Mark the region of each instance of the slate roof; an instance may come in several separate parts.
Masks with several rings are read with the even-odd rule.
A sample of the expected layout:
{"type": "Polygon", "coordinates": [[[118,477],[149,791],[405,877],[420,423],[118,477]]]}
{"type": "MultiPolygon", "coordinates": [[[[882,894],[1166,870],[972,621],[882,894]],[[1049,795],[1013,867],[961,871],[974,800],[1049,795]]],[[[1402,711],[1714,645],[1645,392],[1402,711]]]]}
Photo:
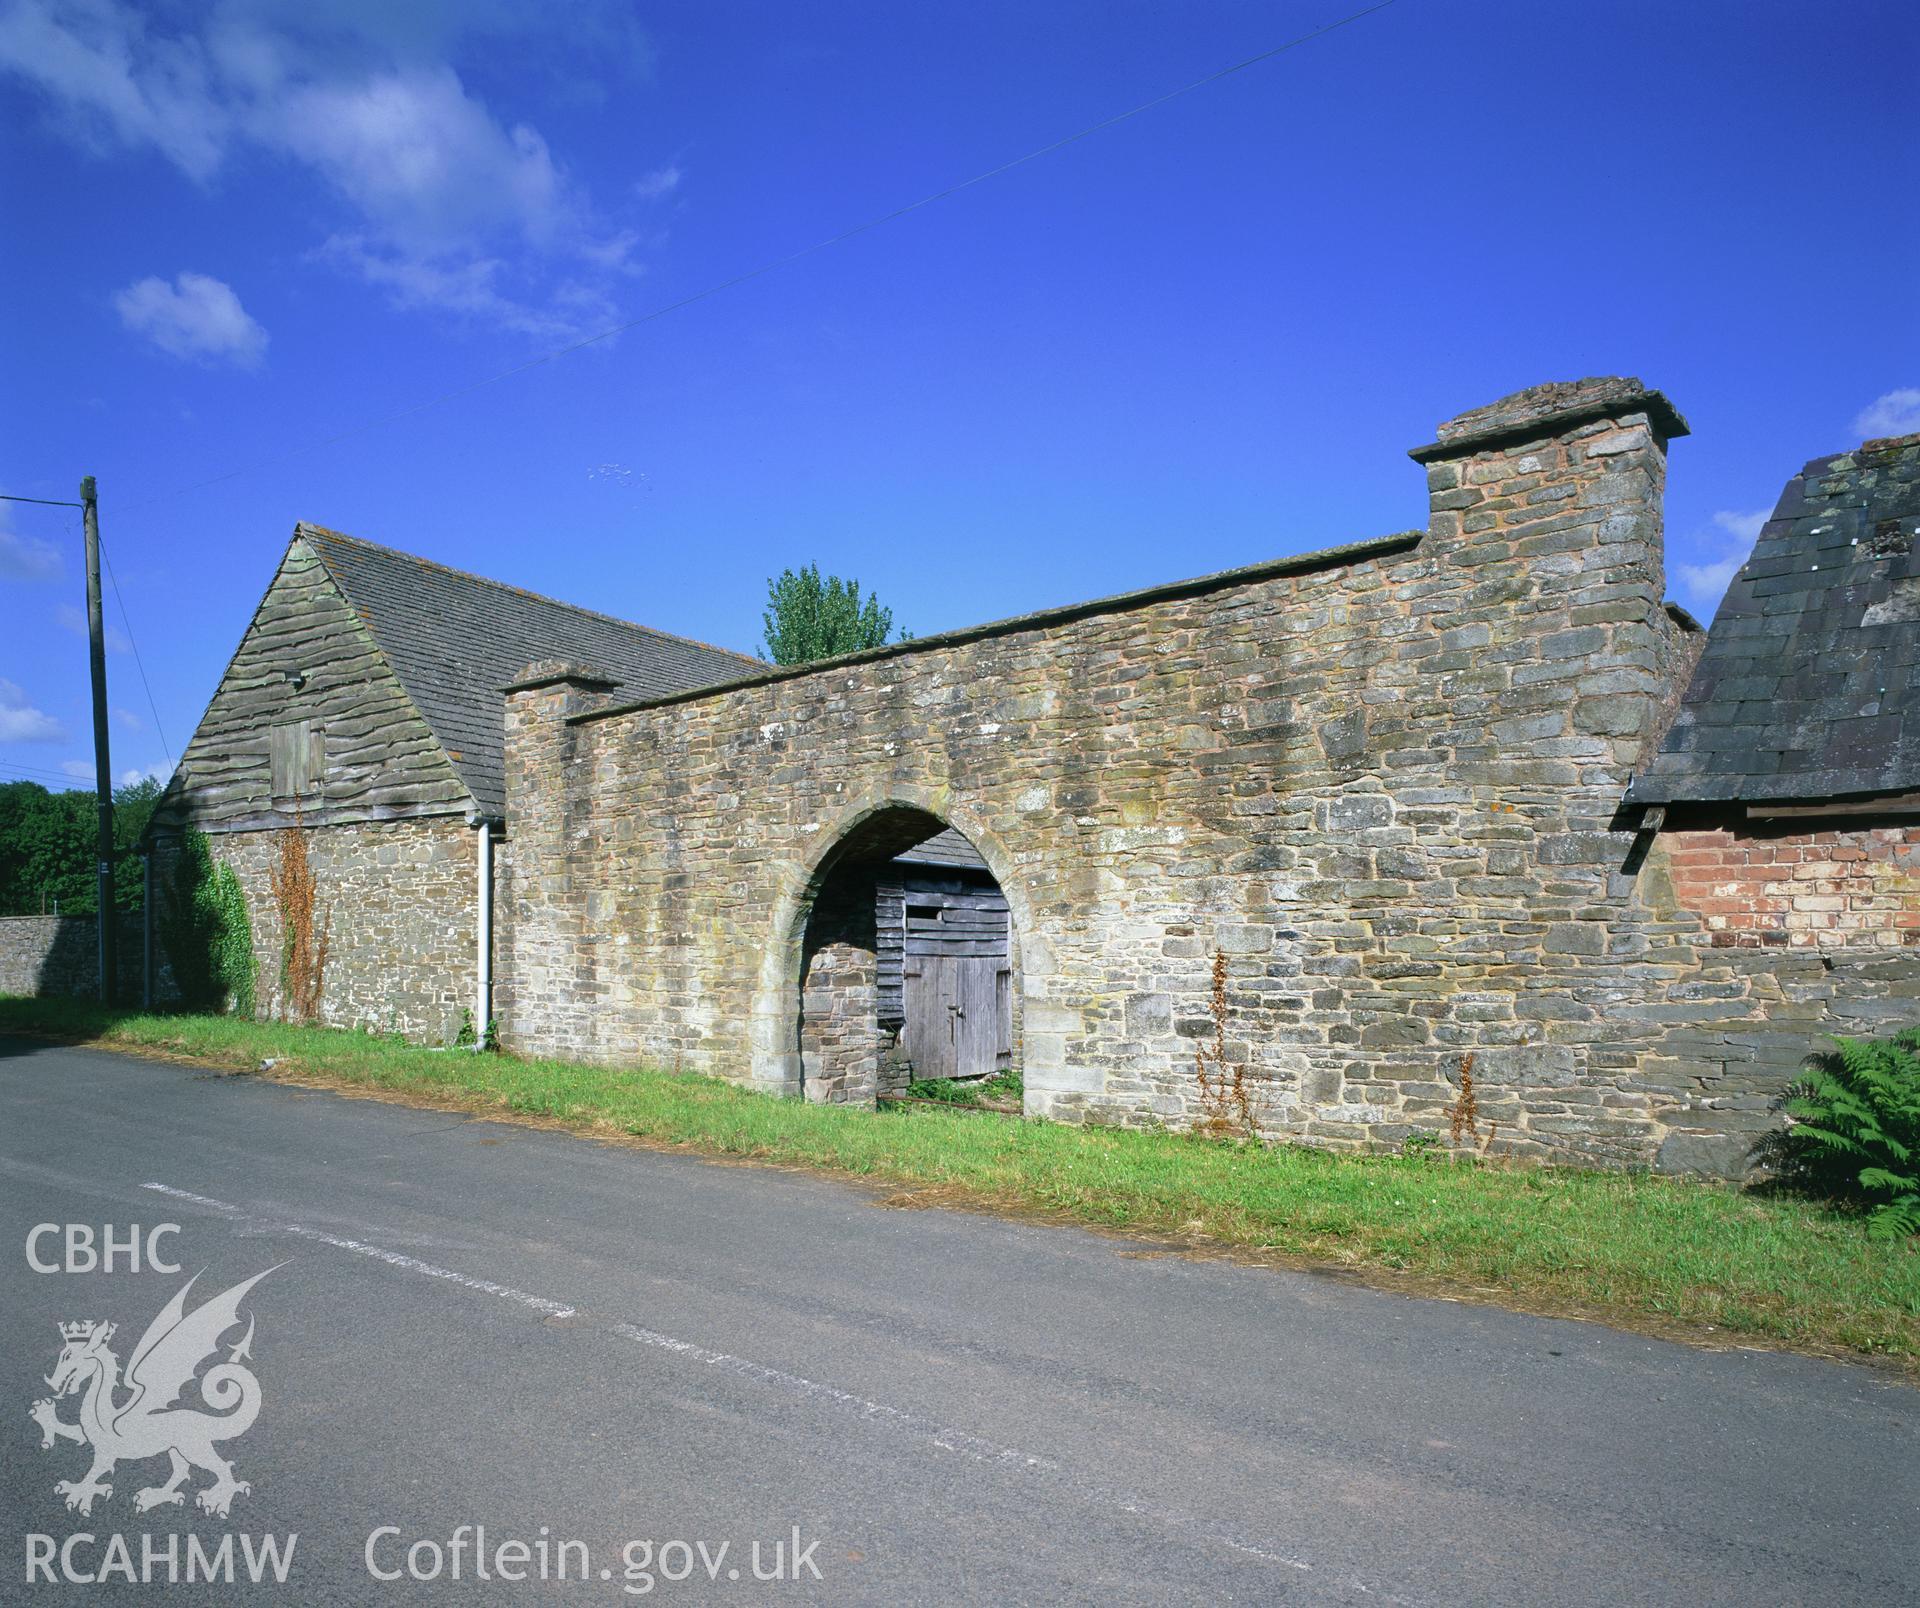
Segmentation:
{"type": "Polygon", "coordinates": [[[1813,460],[1789,483],[1746,564],[1729,585],[1676,718],[1651,763],[1628,789],[1628,802],[1811,800],[1920,790],[1920,435],[1868,442],[1856,451],[1813,460]]]}
{"type": "Polygon", "coordinates": [[[350,605],[364,620],[484,814],[504,813],[503,690],[531,661],[558,656],[592,665],[635,697],[662,696],[766,669],[759,660],[586,610],[304,522],[294,532],[314,550],[350,605]]]}

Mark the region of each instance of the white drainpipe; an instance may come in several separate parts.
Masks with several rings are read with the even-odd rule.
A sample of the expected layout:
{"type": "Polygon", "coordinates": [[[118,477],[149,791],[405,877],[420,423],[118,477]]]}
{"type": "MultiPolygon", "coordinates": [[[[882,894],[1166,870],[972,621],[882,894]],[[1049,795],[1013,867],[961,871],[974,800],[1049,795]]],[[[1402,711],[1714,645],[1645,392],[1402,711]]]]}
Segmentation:
{"type": "Polygon", "coordinates": [[[493,877],[492,823],[483,818],[477,822],[476,957],[476,991],[474,1009],[475,1050],[488,1048],[490,1023],[492,1019],[493,877]]]}

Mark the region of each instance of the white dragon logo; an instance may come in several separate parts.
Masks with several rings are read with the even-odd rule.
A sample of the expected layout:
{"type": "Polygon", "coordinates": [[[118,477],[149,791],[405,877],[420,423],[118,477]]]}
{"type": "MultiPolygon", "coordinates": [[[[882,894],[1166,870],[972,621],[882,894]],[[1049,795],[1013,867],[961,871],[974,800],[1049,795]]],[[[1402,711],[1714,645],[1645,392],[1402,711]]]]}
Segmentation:
{"type": "Polygon", "coordinates": [[[196,1504],[208,1515],[228,1516],[233,1498],[252,1489],[215,1450],[215,1443],[235,1439],[253,1425],[262,1400],[259,1381],[241,1359],[251,1360],[253,1320],[226,1360],[208,1369],[199,1382],[200,1395],[214,1413],[174,1406],[204,1362],[218,1353],[222,1336],[239,1322],[239,1304],[253,1285],[276,1269],[270,1268],[184,1313],[186,1296],[199,1276],[191,1277],[147,1328],[131,1355],[123,1387],[117,1355],[106,1345],[116,1329],[112,1322],[84,1321],[59,1325],[63,1348],[48,1383],[55,1397],[35,1402],[29,1414],[41,1429],[43,1451],[63,1439],[92,1445],[94,1462],[82,1481],[62,1480],[54,1488],[70,1508],[89,1516],[95,1498],[110,1498],[113,1487],[102,1482],[118,1463],[169,1455],[172,1470],[166,1484],[144,1488],[134,1497],[137,1511],[185,1502],[181,1487],[194,1467],[212,1474],[214,1483],[196,1492],[196,1504]],[[83,1392],[77,1424],[56,1417],[56,1398],[83,1392]],[[124,1388],[133,1392],[124,1402],[115,1400],[124,1388]]]}

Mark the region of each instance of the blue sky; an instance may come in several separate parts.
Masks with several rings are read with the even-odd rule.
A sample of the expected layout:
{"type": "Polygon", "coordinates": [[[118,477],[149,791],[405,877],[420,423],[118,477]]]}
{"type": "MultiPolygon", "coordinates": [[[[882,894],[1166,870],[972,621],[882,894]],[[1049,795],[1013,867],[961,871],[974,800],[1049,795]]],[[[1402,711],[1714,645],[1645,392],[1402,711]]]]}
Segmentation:
{"type": "MultiPolygon", "coordinates": [[[[1442,417],[1536,381],[1628,372],[1668,391],[1696,432],[1673,448],[1667,509],[1671,594],[1705,613],[1787,477],[1811,456],[1920,426],[1920,230],[1913,205],[1920,14],[1910,5],[1406,1],[909,216],[593,346],[391,422],[376,422],[713,285],[1335,19],[1352,6],[1312,4],[655,4],[285,0],[135,7],[116,0],[0,0],[0,182],[8,224],[0,261],[0,491],[70,498],[81,473],[100,477],[103,530],[168,744],[164,748],[109,593],[115,773],[163,768],[189,735],[299,518],[703,639],[754,650],[767,575],[810,560],[870,585],[917,634],[1425,523],[1423,476],[1404,456],[1442,417]]],[[[17,504],[0,513],[0,775],[91,780],[77,515],[17,504]]]]}

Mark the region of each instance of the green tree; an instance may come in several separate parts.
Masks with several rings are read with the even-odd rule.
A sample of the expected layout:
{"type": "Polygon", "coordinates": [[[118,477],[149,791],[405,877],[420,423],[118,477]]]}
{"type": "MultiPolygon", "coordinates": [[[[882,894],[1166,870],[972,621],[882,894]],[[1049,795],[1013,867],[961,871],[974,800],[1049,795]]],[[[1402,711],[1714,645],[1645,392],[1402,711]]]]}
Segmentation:
{"type": "Polygon", "coordinates": [[[768,582],[768,607],[763,616],[766,655],[779,666],[799,664],[884,645],[892,629],[892,615],[870,592],[863,600],[858,582],[820,574],[816,563],[797,571],[789,569],[768,582]]]}
{"type": "Polygon", "coordinates": [[[138,911],[142,902],[142,876],[138,852],[141,838],[155,810],[164,789],[160,782],[150,777],[117,789],[114,794],[114,834],[118,863],[116,869],[116,905],[124,911],[138,911]]]}
{"type": "MultiPolygon", "coordinates": [[[[92,913],[97,909],[95,797],[91,792],[74,789],[54,793],[31,781],[0,784],[0,914],[92,913]]],[[[138,912],[142,903],[142,878],[135,850],[162,791],[159,783],[149,779],[120,789],[115,793],[116,907],[124,912],[138,912]]]]}
{"type": "Polygon", "coordinates": [[[87,908],[92,909],[91,820],[72,806],[92,801],[80,793],[55,794],[32,782],[12,782],[0,787],[0,913],[34,914],[53,909],[56,899],[61,910],[74,909],[73,900],[84,895],[87,908]]]}

